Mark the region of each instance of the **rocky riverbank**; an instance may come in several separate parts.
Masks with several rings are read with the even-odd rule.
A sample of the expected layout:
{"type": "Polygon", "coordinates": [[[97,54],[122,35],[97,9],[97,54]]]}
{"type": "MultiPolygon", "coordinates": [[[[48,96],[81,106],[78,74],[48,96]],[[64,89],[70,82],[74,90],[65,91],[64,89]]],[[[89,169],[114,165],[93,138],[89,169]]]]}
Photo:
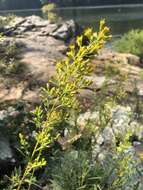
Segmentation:
{"type": "MultiPolygon", "coordinates": [[[[64,23],[58,24],[53,24],[48,21],[36,16],[24,17],[26,18],[19,17],[15,17],[7,26],[0,28],[0,31],[4,33],[5,37],[2,43],[8,42],[6,44],[13,40],[14,40],[20,50],[20,63],[24,66],[24,70],[20,73],[15,75],[9,76],[0,77],[0,101],[1,103],[6,101],[11,102],[18,101],[20,100],[30,102],[38,102],[39,98],[39,92],[40,86],[44,85],[55,72],[55,65],[57,61],[62,59],[65,55],[68,45],[75,36],[80,33],[81,29],[73,20],[64,23]]],[[[108,50],[103,50],[98,57],[97,55],[92,65],[96,65],[94,73],[92,77],[93,81],[93,88],[99,89],[105,81],[105,75],[101,73],[103,73],[105,68],[104,66],[109,63],[113,63],[118,64],[118,69],[128,73],[127,91],[132,92],[133,88],[132,82],[137,80],[137,84],[140,96],[142,94],[143,90],[141,74],[142,70],[140,59],[136,56],[129,54],[121,54],[108,50]]],[[[92,90],[89,89],[82,93],[84,97],[88,94],[92,94],[92,90]]]]}
{"type": "Polygon", "coordinates": [[[6,75],[3,83],[2,77],[1,80],[0,87],[1,91],[0,96],[0,102],[7,101],[21,100],[28,101],[37,102],[37,96],[39,93],[39,84],[46,83],[53,74],[55,70],[55,62],[60,59],[62,59],[64,55],[67,48],[67,44],[79,33],[80,28],[75,22],[71,20],[64,23],[58,24],[52,24],[48,21],[36,16],[32,16],[24,18],[20,17],[17,17],[9,23],[9,25],[4,27],[0,29],[0,31],[4,33],[5,38],[3,43],[8,42],[13,40],[17,43],[17,47],[21,49],[20,56],[20,61],[24,66],[25,70],[18,75],[12,76],[12,80],[9,76],[6,81],[6,75]],[[10,86],[7,84],[10,83],[10,86]]]}

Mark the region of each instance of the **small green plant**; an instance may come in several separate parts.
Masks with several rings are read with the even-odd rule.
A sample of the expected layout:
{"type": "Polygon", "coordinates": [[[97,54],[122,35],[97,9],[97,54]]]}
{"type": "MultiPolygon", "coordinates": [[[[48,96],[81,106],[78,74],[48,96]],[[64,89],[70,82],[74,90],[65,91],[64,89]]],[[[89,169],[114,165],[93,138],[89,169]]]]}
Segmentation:
{"type": "Polygon", "coordinates": [[[20,52],[17,46],[15,41],[14,40],[9,42],[5,41],[5,37],[3,36],[2,35],[1,40],[2,40],[0,45],[1,46],[0,53],[0,66],[1,74],[4,75],[6,74],[7,75],[14,73],[17,73],[19,69],[21,66],[20,61],[19,63],[19,58],[20,52]]]}
{"type": "Polygon", "coordinates": [[[30,139],[26,136],[22,134],[19,134],[21,146],[21,151],[25,157],[26,164],[23,170],[19,169],[14,172],[10,179],[10,190],[21,190],[25,188],[29,190],[31,189],[31,185],[36,183],[35,171],[43,167],[47,164],[46,160],[43,156],[43,151],[49,147],[56,138],[61,134],[56,133],[55,127],[63,120],[68,120],[72,111],[76,110],[80,110],[80,105],[78,101],[77,96],[81,89],[91,84],[91,82],[85,77],[91,75],[92,71],[92,67],[91,60],[98,51],[98,50],[102,48],[106,41],[110,38],[109,34],[109,29],[105,26],[105,22],[101,20],[100,25],[99,32],[95,32],[90,28],[86,30],[81,36],[77,37],[76,44],[69,47],[69,51],[67,53],[67,58],[57,63],[56,68],[56,75],[50,81],[46,88],[42,88],[42,105],[36,108],[34,112],[35,132],[33,135],[33,139],[32,148],[30,145],[30,139]]]}
{"type": "Polygon", "coordinates": [[[72,150],[65,152],[58,162],[56,159],[56,163],[53,168],[52,175],[52,186],[54,190],[77,190],[81,189],[86,190],[121,190],[128,189],[132,190],[136,189],[138,190],[142,189],[142,176],[143,168],[140,160],[136,158],[134,150],[131,147],[130,137],[132,133],[128,131],[124,139],[122,139],[114,152],[109,152],[105,157],[105,159],[100,162],[96,160],[93,163],[91,154],[92,155],[90,151],[72,150]]]}
{"type": "Polygon", "coordinates": [[[100,184],[102,180],[104,175],[104,171],[102,167],[96,163],[95,162],[95,166],[92,162],[90,157],[87,152],[76,151],[72,151],[64,154],[59,163],[54,167],[52,176],[53,178],[52,182],[52,186],[54,190],[81,190],[79,189],[86,190],[101,190],[101,188],[100,184]]]}
{"type": "Polygon", "coordinates": [[[49,11],[53,11],[56,7],[56,4],[52,3],[50,3],[48,4],[43,6],[42,9],[43,13],[45,13],[49,11]]]}
{"type": "Polygon", "coordinates": [[[54,22],[58,21],[58,17],[56,13],[53,11],[57,8],[56,4],[52,3],[50,3],[48,4],[43,6],[42,9],[43,16],[49,20],[49,21],[54,22]]]}
{"type": "Polygon", "coordinates": [[[9,24],[15,17],[15,15],[11,14],[9,14],[5,17],[0,17],[0,28],[2,28],[9,24]]]}
{"type": "Polygon", "coordinates": [[[115,50],[116,50],[122,53],[131,53],[136,55],[142,58],[143,58],[143,30],[132,30],[127,33],[123,35],[123,37],[115,42],[114,45],[115,50]]]}
{"type": "Polygon", "coordinates": [[[117,148],[116,153],[117,154],[112,155],[112,158],[108,163],[106,162],[108,166],[108,172],[109,170],[108,176],[108,180],[106,181],[110,182],[108,185],[108,189],[111,190],[115,190],[113,189],[120,190],[128,189],[132,190],[137,189],[137,190],[141,189],[138,187],[142,184],[141,179],[141,172],[143,168],[140,166],[141,162],[140,160],[136,158],[135,152],[131,147],[130,137],[132,136],[132,132],[130,131],[128,131],[125,137],[120,142],[117,148]]]}

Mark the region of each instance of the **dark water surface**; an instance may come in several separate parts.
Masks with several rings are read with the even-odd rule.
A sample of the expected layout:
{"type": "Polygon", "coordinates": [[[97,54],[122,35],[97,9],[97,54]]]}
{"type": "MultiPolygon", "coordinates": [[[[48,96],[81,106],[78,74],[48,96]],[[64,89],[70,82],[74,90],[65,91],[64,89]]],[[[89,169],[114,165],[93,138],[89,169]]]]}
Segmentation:
{"type": "MultiPolygon", "coordinates": [[[[88,7],[78,7],[60,8],[55,10],[59,16],[60,16],[65,20],[73,19],[84,26],[91,26],[95,28],[97,28],[100,19],[105,18],[107,24],[111,29],[112,34],[116,36],[121,35],[126,32],[132,29],[137,29],[135,28],[143,29],[143,4],[138,4],[134,5],[126,5],[108,6],[88,7]]],[[[12,11],[0,12],[0,14],[13,13],[17,15],[24,16],[28,16],[33,14],[42,16],[42,14],[40,10],[16,10],[12,11]]]]}

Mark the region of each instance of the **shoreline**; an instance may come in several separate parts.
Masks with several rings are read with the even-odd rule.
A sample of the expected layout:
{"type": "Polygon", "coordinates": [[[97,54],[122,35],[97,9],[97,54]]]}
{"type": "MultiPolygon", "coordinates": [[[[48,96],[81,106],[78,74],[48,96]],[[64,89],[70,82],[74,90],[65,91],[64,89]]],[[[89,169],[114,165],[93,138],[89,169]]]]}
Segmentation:
{"type": "MultiPolygon", "coordinates": [[[[79,6],[73,7],[75,6],[67,7],[63,7],[55,8],[55,10],[64,10],[79,9],[77,10],[81,9],[83,10],[84,9],[103,9],[118,8],[136,8],[140,7],[139,8],[143,7],[143,3],[141,4],[126,4],[110,5],[105,5],[89,6],[79,6]]],[[[22,12],[37,11],[41,11],[41,9],[39,8],[37,9],[12,9],[4,10],[0,10],[0,13],[15,12],[22,12]]]]}

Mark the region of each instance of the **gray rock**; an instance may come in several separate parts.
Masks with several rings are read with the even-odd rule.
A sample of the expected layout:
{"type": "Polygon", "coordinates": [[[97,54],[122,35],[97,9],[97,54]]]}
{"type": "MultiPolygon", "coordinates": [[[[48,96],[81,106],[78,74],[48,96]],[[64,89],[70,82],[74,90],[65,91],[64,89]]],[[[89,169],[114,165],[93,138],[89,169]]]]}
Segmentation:
{"type": "Polygon", "coordinates": [[[58,39],[66,41],[75,36],[77,32],[77,25],[73,20],[69,20],[71,21],[68,21],[62,24],[57,30],[50,34],[52,36],[58,39]]]}
{"type": "Polygon", "coordinates": [[[112,147],[115,147],[115,141],[116,143],[115,135],[112,128],[108,127],[106,127],[103,131],[102,137],[104,140],[104,145],[112,147]]]}
{"type": "Polygon", "coordinates": [[[34,16],[24,17],[26,18],[19,17],[15,17],[7,26],[3,26],[3,33],[8,36],[19,35],[23,35],[24,33],[31,32],[35,32],[38,34],[36,35],[45,36],[49,35],[54,37],[55,38],[66,41],[70,39],[76,35],[79,29],[78,25],[72,20],[68,21],[64,23],[58,24],[53,24],[48,21],[49,20],[44,20],[44,19],[38,16],[36,16],[32,15],[34,16]]]}
{"type": "Polygon", "coordinates": [[[113,127],[112,128],[114,135],[119,137],[119,136],[123,137],[129,129],[132,129],[130,128],[131,114],[132,114],[131,109],[130,107],[126,107],[118,106],[112,109],[112,118],[109,124],[108,125],[109,127],[113,127]]]}
{"type": "Polygon", "coordinates": [[[10,107],[6,110],[1,110],[0,113],[0,168],[4,168],[9,166],[10,165],[15,163],[15,156],[13,152],[12,147],[9,141],[8,131],[7,126],[11,121],[11,119],[14,119],[21,113],[18,111],[14,109],[16,108],[10,107]]]}
{"type": "Polygon", "coordinates": [[[57,30],[58,26],[57,24],[51,24],[47,25],[47,26],[42,28],[39,35],[42,36],[47,36],[51,34],[56,30],[57,30]]]}
{"type": "Polygon", "coordinates": [[[7,24],[9,25],[4,26],[3,31],[4,34],[8,36],[10,35],[10,36],[15,34],[15,29],[16,31],[18,27],[21,27],[21,24],[25,22],[25,18],[19,17],[15,17],[14,20],[13,20],[9,23],[7,24]]]}
{"type": "MultiPolygon", "coordinates": [[[[0,165],[3,164],[10,163],[14,163],[15,161],[12,150],[10,146],[10,144],[8,140],[9,139],[1,135],[3,134],[0,134],[0,135],[0,165]]],[[[2,167],[1,165],[0,167],[2,167]]]]}
{"type": "MultiPolygon", "coordinates": [[[[136,121],[132,121],[132,112],[130,107],[116,106],[112,108],[111,109],[111,117],[110,121],[100,134],[95,134],[95,137],[94,137],[92,142],[93,146],[92,148],[93,152],[93,158],[94,160],[98,158],[100,160],[104,159],[107,153],[114,151],[116,146],[116,137],[123,139],[128,131],[133,131],[131,132],[139,137],[139,139],[143,138],[143,126],[136,121]]],[[[94,112],[92,113],[88,111],[87,113],[81,114],[77,120],[77,124],[80,126],[87,126],[89,122],[92,123],[94,129],[97,125],[99,120],[99,112],[94,112]]]]}
{"type": "Polygon", "coordinates": [[[0,120],[1,122],[7,119],[7,121],[9,117],[13,117],[14,118],[20,114],[20,112],[16,110],[14,109],[16,108],[10,107],[6,110],[1,110],[0,113],[0,120]]]}
{"type": "Polygon", "coordinates": [[[33,25],[38,28],[39,27],[40,28],[45,27],[50,24],[49,20],[46,20],[38,16],[34,15],[27,17],[26,18],[27,23],[29,23],[33,25]]]}
{"type": "Polygon", "coordinates": [[[2,110],[1,112],[0,110],[0,121],[2,121],[6,118],[8,117],[8,112],[6,110],[2,110]]]}
{"type": "Polygon", "coordinates": [[[34,28],[39,28],[46,27],[49,23],[49,21],[47,21],[38,16],[36,16],[32,15],[34,16],[24,17],[26,18],[20,17],[16,17],[9,23],[7,24],[9,25],[4,26],[3,30],[4,34],[9,35],[20,35],[27,31],[31,31],[34,28]]]}
{"type": "Polygon", "coordinates": [[[22,17],[16,17],[13,19],[12,20],[7,26],[4,27],[7,29],[14,28],[19,26],[26,21],[26,19],[22,17]]]}

